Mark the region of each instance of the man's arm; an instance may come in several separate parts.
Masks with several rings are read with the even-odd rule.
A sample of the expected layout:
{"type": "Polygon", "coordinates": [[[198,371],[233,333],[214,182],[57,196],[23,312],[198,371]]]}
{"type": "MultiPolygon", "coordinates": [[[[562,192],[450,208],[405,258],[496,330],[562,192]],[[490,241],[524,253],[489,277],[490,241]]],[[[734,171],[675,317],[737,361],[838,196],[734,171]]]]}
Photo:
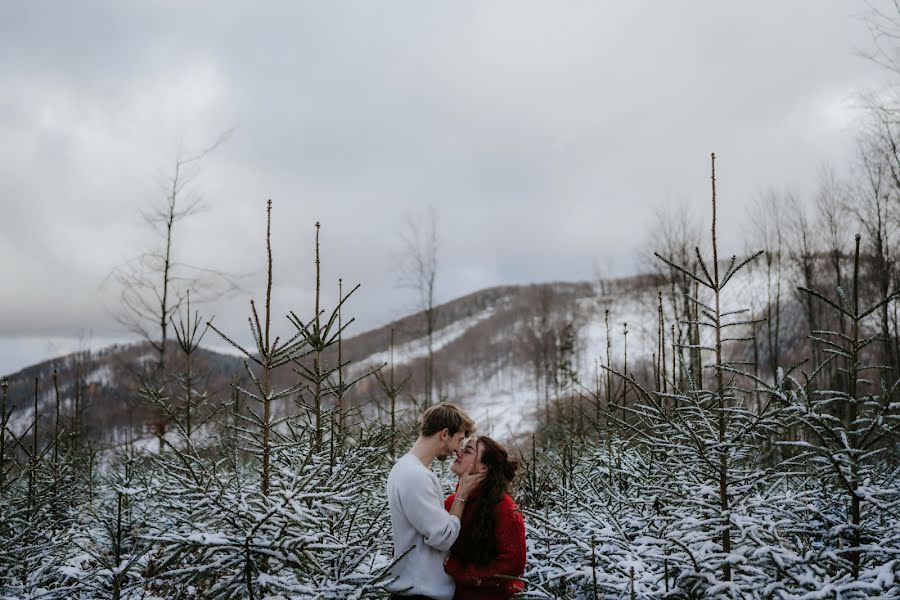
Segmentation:
{"type": "Polygon", "coordinates": [[[424,540],[426,544],[440,551],[448,551],[458,537],[460,526],[459,514],[455,515],[444,510],[441,498],[429,477],[423,473],[422,477],[409,477],[397,487],[398,498],[402,511],[413,527],[424,536],[424,540]]]}

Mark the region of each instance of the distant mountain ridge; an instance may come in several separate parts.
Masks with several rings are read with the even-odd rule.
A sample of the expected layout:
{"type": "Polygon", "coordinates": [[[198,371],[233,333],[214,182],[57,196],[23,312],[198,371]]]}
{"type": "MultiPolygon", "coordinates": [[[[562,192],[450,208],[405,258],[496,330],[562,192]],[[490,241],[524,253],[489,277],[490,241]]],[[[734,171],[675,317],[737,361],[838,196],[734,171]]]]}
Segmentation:
{"type": "MultiPolygon", "coordinates": [[[[647,369],[657,345],[657,294],[662,282],[650,275],[594,282],[563,282],[487,288],[439,305],[433,341],[435,360],[435,397],[460,403],[481,423],[480,431],[508,438],[532,430],[540,412],[563,389],[571,389],[573,378],[589,384],[596,377],[597,360],[606,361],[607,346],[606,313],[609,309],[609,349],[614,365],[622,360],[627,344],[629,369],[647,369]]],[[[80,393],[84,399],[85,423],[96,436],[116,441],[132,428],[145,433],[159,416],[138,397],[139,375],[151,371],[156,356],[148,343],[112,346],[90,354],[64,356],[27,367],[9,377],[10,401],[16,406],[9,427],[19,435],[33,423],[35,378],[38,382],[38,411],[46,426],[55,410],[56,390],[53,384],[53,369],[57,371],[61,415],[70,415],[74,408],[76,368],[81,375],[80,393]]],[[[422,378],[427,350],[423,313],[415,313],[382,326],[342,340],[342,360],[349,361],[348,378],[389,363],[391,330],[394,334],[394,363],[397,380],[412,376],[399,401],[405,408],[423,397],[422,378]]],[[[201,348],[194,358],[194,370],[206,374],[204,384],[212,399],[220,401],[229,397],[232,379],[237,376],[242,385],[249,385],[242,357],[201,348]]],[[[373,376],[359,381],[347,401],[372,407],[383,406],[386,400],[373,376]]],[[[284,366],[273,375],[275,387],[284,388],[296,382],[297,375],[284,366]]],[[[280,414],[297,410],[290,402],[282,400],[280,414]]],[[[173,343],[170,356],[178,354],[173,343]]]]}

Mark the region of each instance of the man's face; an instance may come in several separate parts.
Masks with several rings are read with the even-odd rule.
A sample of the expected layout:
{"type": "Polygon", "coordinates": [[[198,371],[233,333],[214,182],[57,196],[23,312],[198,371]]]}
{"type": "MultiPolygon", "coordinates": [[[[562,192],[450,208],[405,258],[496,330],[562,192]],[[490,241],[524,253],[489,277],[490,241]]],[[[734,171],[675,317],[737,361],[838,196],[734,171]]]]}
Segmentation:
{"type": "Polygon", "coordinates": [[[451,435],[449,429],[445,429],[440,433],[441,439],[441,447],[437,455],[437,458],[442,461],[447,459],[451,454],[459,451],[460,445],[465,436],[465,431],[460,431],[451,435]]]}

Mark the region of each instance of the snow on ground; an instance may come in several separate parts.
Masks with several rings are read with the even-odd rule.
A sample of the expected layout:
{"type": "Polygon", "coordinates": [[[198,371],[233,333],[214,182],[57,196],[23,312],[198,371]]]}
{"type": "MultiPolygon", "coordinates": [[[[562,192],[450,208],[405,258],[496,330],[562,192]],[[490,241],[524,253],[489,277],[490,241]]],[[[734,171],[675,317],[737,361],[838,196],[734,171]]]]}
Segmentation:
{"type": "Polygon", "coordinates": [[[625,295],[620,295],[613,298],[586,299],[578,306],[587,321],[582,327],[579,333],[579,358],[577,368],[583,380],[589,373],[592,378],[595,370],[595,361],[599,360],[601,364],[607,365],[607,324],[604,311],[609,310],[609,355],[613,366],[621,369],[624,363],[626,347],[631,364],[651,355],[657,348],[657,319],[655,290],[637,290],[625,295]],[[627,335],[624,333],[627,324],[627,335]]]}
{"type": "Polygon", "coordinates": [[[477,421],[478,433],[502,440],[510,440],[533,430],[536,421],[538,400],[542,400],[534,386],[532,377],[523,369],[515,369],[496,373],[486,381],[480,380],[456,385],[453,397],[477,421]]]}
{"type": "MultiPolygon", "coordinates": [[[[583,380],[593,380],[597,360],[603,365],[607,365],[607,329],[604,310],[609,309],[610,356],[613,368],[623,369],[627,344],[628,361],[631,366],[639,361],[650,360],[658,347],[658,289],[651,287],[645,288],[616,296],[583,299],[579,307],[587,321],[580,331],[578,370],[583,380]],[[627,338],[624,332],[625,323],[628,331],[627,338]]],[[[732,278],[721,292],[721,313],[746,309],[761,310],[766,293],[765,273],[759,269],[752,271],[745,267],[732,278]]],[[[672,345],[670,326],[674,323],[674,315],[671,310],[671,303],[667,296],[668,290],[663,290],[666,350],[668,356],[672,345]]],[[[701,330],[701,344],[713,345],[714,331],[704,326],[701,330]]],[[[750,316],[750,312],[736,315],[722,317],[725,322],[747,320],[750,316]]],[[[712,292],[701,289],[700,301],[708,305],[713,303],[712,292]]],[[[734,338],[738,332],[732,329],[727,335],[734,338]]]]}
{"type": "MultiPolygon", "coordinates": [[[[130,447],[136,452],[144,454],[158,454],[160,450],[160,441],[157,435],[143,431],[137,430],[132,433],[124,427],[112,432],[109,446],[102,451],[100,461],[100,468],[103,473],[111,466],[117,464],[116,455],[130,447]]],[[[211,424],[206,424],[192,432],[192,442],[199,447],[209,443],[218,433],[211,424]]],[[[173,425],[163,436],[165,440],[163,448],[167,450],[167,444],[180,448],[185,448],[183,438],[173,425]]]]}
{"type": "MultiPolygon", "coordinates": [[[[432,343],[433,351],[437,352],[460,337],[467,331],[491,316],[495,310],[493,306],[481,312],[464,319],[457,320],[445,327],[433,332],[432,343]]],[[[427,337],[424,336],[394,347],[393,355],[394,365],[401,365],[426,356],[428,352],[427,337]]],[[[373,354],[356,362],[351,368],[351,372],[357,373],[391,362],[391,351],[387,350],[373,354]]]]}
{"type": "MultiPolygon", "coordinates": [[[[34,408],[33,399],[22,405],[15,407],[11,415],[8,425],[9,430],[19,437],[33,424],[34,414],[34,408]]],[[[41,419],[52,417],[55,413],[56,392],[51,380],[49,383],[45,381],[40,384],[43,389],[39,389],[38,398],[38,414],[41,419]]],[[[103,385],[110,385],[113,373],[110,365],[103,365],[91,371],[84,379],[88,384],[95,383],[103,385]]],[[[74,399],[69,395],[72,391],[60,389],[60,415],[69,415],[74,408],[74,399]]]]}
{"type": "Polygon", "coordinates": [[[85,377],[85,382],[88,384],[94,384],[94,383],[106,386],[110,386],[112,381],[113,373],[111,366],[107,364],[103,364],[92,371],[85,377]]]}
{"type": "MultiPolygon", "coordinates": [[[[623,369],[626,344],[624,325],[628,326],[627,345],[629,366],[649,359],[657,352],[658,336],[658,290],[652,286],[634,290],[611,297],[582,298],[579,302],[578,309],[581,321],[577,365],[580,380],[589,388],[596,377],[598,364],[607,364],[607,327],[604,319],[605,311],[609,308],[610,352],[613,368],[623,369]]],[[[453,382],[451,396],[469,411],[478,424],[480,433],[508,440],[532,430],[537,420],[539,404],[543,406],[543,393],[535,388],[532,374],[525,366],[492,374],[487,380],[453,382]]],[[[722,290],[721,307],[722,313],[748,308],[752,293],[759,299],[765,296],[765,274],[758,268],[754,273],[744,268],[722,290]]],[[[669,327],[674,319],[663,289],[666,326],[666,352],[670,353],[671,343],[669,327]]],[[[701,341],[707,345],[713,344],[713,332],[709,327],[701,331],[701,341]]],[[[725,321],[749,318],[748,314],[723,317],[725,321]]],[[[711,293],[701,294],[701,301],[711,303],[711,293]]],[[[732,336],[738,332],[733,330],[728,333],[732,336]]]]}
{"type": "MultiPolygon", "coordinates": [[[[650,359],[657,350],[657,288],[647,287],[612,296],[580,299],[578,306],[580,324],[577,368],[581,380],[588,386],[596,377],[597,362],[606,365],[607,334],[603,311],[609,309],[610,351],[613,366],[622,369],[626,340],[624,325],[628,326],[627,343],[629,364],[650,359]]],[[[452,382],[444,382],[451,398],[465,408],[478,423],[478,432],[502,440],[511,440],[533,430],[544,401],[543,392],[535,387],[533,375],[527,366],[500,369],[484,378],[466,376],[452,382]]],[[[749,288],[759,285],[760,273],[752,275],[743,270],[726,286],[722,296],[722,312],[744,308],[740,303],[748,297],[749,288]]],[[[492,308],[466,319],[461,320],[436,333],[434,346],[437,351],[494,313],[492,308]]],[[[401,364],[423,356],[427,351],[426,340],[422,338],[397,347],[394,354],[395,364],[401,364]]],[[[357,363],[357,367],[379,365],[389,361],[389,352],[378,352],[357,363]]],[[[674,318],[666,306],[666,323],[671,323],[674,318]]],[[[667,351],[671,343],[667,336],[667,351]]],[[[711,332],[704,332],[704,336],[711,336],[711,332]]]]}
{"type": "MultiPolygon", "coordinates": [[[[7,425],[9,430],[18,437],[22,436],[33,425],[34,417],[34,407],[33,400],[29,400],[24,406],[15,406],[7,425]]],[[[56,392],[52,385],[48,388],[38,391],[38,413],[40,421],[55,413],[56,392]]],[[[60,404],[60,414],[67,414],[72,410],[73,400],[65,397],[61,393],[60,404]]]]}

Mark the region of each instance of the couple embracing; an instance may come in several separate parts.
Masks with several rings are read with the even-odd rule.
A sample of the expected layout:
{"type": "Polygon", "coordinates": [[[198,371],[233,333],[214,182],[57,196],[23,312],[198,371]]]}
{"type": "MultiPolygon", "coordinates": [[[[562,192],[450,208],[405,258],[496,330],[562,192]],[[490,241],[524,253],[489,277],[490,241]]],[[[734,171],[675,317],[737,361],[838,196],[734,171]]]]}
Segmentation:
{"type": "Polygon", "coordinates": [[[504,600],[522,590],[522,583],[514,579],[523,575],[525,564],[525,531],[522,516],[507,490],[518,466],[502,445],[485,436],[473,437],[475,422],[464,412],[451,403],[441,403],[426,410],[422,415],[419,436],[410,451],[396,462],[387,480],[387,494],[393,533],[395,558],[400,557],[392,570],[393,582],[388,586],[396,600],[504,600]],[[455,493],[443,499],[439,482],[431,468],[433,459],[446,460],[452,453],[457,456],[450,469],[459,479],[455,493]]]}

